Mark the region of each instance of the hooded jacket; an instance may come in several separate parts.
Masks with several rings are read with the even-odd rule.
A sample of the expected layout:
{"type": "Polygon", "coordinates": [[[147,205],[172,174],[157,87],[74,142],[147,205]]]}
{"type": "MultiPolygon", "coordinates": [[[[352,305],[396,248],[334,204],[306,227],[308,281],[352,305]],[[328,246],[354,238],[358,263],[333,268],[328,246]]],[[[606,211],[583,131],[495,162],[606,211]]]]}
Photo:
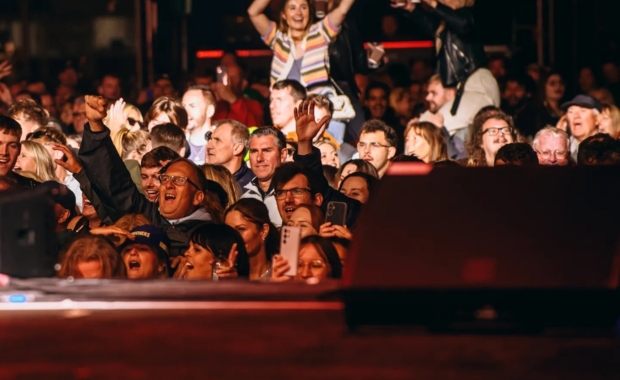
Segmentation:
{"type": "Polygon", "coordinates": [[[82,144],[79,153],[79,157],[93,190],[97,195],[107,215],[115,222],[123,216],[132,213],[141,213],[148,217],[151,222],[167,234],[171,242],[170,253],[171,257],[183,255],[188,247],[189,236],[196,227],[213,219],[206,209],[198,208],[187,216],[177,220],[167,220],[159,211],[159,204],[151,202],[139,192],[126,166],[113,145],[108,128],[101,132],[92,132],[88,123],[85,126],[82,144]]]}

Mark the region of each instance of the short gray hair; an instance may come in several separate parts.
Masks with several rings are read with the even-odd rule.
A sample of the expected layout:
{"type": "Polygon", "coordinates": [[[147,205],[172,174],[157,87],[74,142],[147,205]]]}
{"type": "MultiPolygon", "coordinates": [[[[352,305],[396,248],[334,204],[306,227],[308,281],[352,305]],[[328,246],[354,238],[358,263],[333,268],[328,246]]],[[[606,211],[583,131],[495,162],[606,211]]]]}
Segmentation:
{"type": "Polygon", "coordinates": [[[240,122],[236,120],[230,119],[223,119],[219,120],[215,123],[214,130],[223,125],[227,124],[231,124],[231,136],[233,144],[242,143],[244,147],[244,151],[247,151],[249,148],[249,143],[250,135],[247,126],[240,122]]]}
{"type": "Polygon", "coordinates": [[[547,126],[536,133],[532,145],[535,150],[537,149],[541,138],[545,136],[549,136],[559,138],[564,138],[566,142],[566,148],[568,152],[570,149],[570,140],[568,134],[564,131],[558,128],[551,126],[547,126]]]}
{"type": "Polygon", "coordinates": [[[280,151],[286,148],[286,138],[282,132],[282,131],[272,126],[265,126],[257,129],[250,135],[250,139],[267,136],[272,136],[274,139],[277,146],[280,151]]]}

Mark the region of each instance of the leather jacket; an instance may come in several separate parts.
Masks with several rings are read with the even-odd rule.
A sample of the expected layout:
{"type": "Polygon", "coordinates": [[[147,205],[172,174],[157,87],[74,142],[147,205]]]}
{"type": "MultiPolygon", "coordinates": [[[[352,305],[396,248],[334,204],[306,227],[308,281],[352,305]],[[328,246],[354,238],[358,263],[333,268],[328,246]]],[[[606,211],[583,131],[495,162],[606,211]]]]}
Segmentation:
{"type": "Polygon", "coordinates": [[[436,32],[442,21],[445,22],[445,28],[440,32],[439,37],[442,42],[441,48],[437,54],[436,72],[440,75],[444,87],[455,87],[460,83],[464,83],[471,74],[479,68],[487,66],[487,60],[483,45],[477,33],[471,8],[467,7],[455,10],[439,2],[436,8],[418,6],[411,14],[411,18],[418,27],[430,38],[436,39],[436,32]]]}
{"type": "Polygon", "coordinates": [[[358,24],[358,10],[354,5],[341,26],[341,31],[331,43],[329,47],[330,73],[330,77],[337,82],[346,82],[349,86],[354,94],[358,94],[359,90],[356,84],[355,77],[355,73],[365,74],[369,74],[372,70],[368,68],[367,54],[364,48],[363,41],[358,24]]]}

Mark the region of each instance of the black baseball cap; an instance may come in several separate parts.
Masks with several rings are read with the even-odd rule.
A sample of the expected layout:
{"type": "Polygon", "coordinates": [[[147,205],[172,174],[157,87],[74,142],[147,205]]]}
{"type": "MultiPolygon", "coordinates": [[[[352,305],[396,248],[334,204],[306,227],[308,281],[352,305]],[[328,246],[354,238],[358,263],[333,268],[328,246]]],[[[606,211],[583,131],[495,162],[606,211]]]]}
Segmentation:
{"type": "Polygon", "coordinates": [[[595,109],[602,113],[602,105],[599,100],[589,95],[580,94],[578,95],[570,101],[563,104],[561,106],[562,109],[565,110],[572,106],[579,106],[584,108],[595,109]]]}

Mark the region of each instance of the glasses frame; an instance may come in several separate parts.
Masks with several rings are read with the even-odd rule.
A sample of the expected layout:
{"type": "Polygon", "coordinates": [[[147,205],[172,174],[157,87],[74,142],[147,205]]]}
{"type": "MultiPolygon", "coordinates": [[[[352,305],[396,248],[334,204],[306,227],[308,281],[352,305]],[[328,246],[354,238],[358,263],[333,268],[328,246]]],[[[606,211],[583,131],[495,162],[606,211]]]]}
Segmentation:
{"type": "Polygon", "coordinates": [[[160,184],[166,185],[169,181],[172,181],[175,186],[185,186],[186,184],[187,183],[179,184],[176,181],[176,179],[182,179],[187,182],[194,186],[194,187],[200,191],[204,191],[202,189],[187,177],[181,176],[177,176],[162,174],[160,174],[159,177],[160,184]],[[163,181],[162,177],[168,177],[168,180],[163,181]]]}
{"type": "Polygon", "coordinates": [[[296,188],[288,189],[275,190],[274,195],[276,199],[285,199],[288,193],[292,193],[290,194],[295,198],[300,198],[304,195],[303,194],[299,194],[301,195],[297,196],[292,192],[297,191],[302,191],[305,195],[305,193],[309,193],[312,194],[312,190],[308,188],[294,187],[296,188]]]}
{"type": "Polygon", "coordinates": [[[490,136],[495,136],[499,133],[501,133],[503,135],[510,135],[512,136],[514,132],[513,128],[511,128],[507,126],[508,127],[496,128],[488,128],[487,130],[483,131],[481,135],[485,135],[488,132],[492,130],[497,131],[493,134],[489,133],[490,136]],[[509,130],[508,131],[507,133],[500,132],[505,129],[509,130]]]}

